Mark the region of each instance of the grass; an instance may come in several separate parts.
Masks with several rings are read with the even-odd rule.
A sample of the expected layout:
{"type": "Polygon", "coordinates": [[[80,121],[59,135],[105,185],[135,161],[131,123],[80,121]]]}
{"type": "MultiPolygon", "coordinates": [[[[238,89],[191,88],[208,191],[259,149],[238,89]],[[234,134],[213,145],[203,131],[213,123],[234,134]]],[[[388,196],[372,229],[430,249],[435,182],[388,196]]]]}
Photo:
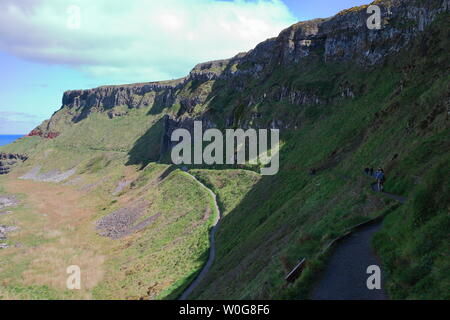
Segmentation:
{"type": "Polygon", "coordinates": [[[450,227],[450,221],[448,213],[449,203],[448,195],[450,187],[446,174],[449,170],[449,159],[448,157],[433,167],[411,196],[411,201],[391,214],[386,221],[382,232],[375,237],[375,246],[386,266],[389,276],[388,289],[394,299],[450,299],[448,288],[450,284],[450,278],[446,271],[449,267],[448,250],[448,231],[450,227]]]}
{"type": "Polygon", "coordinates": [[[130,170],[123,166],[111,166],[107,169],[91,170],[83,175],[85,183],[96,181],[109,170],[110,178],[116,180],[127,178],[135,181],[128,190],[111,202],[111,191],[117,183],[98,184],[89,190],[83,189],[83,185],[71,186],[1,178],[0,182],[3,192],[20,195],[22,205],[11,209],[14,214],[6,216],[2,223],[20,226],[20,231],[11,235],[9,240],[14,244],[21,243],[20,247],[0,251],[1,261],[14,262],[0,265],[0,280],[2,284],[0,295],[3,299],[146,299],[162,299],[177,288],[181,289],[188,284],[179,285],[180,279],[184,279],[197,272],[206,260],[209,243],[208,229],[213,220],[213,208],[209,194],[191,178],[178,171],[171,172],[163,181],[159,178],[168,166],[152,164],[142,171],[130,170]],[[93,225],[99,218],[142,197],[151,204],[141,220],[159,213],[159,218],[143,231],[119,240],[110,240],[97,235],[93,225]],[[82,271],[82,291],[70,291],[65,288],[66,267],[73,264],[79,265],[82,271]],[[122,174],[110,172],[121,170],[122,174]]]}
{"type": "Polygon", "coordinates": [[[1,296],[7,298],[37,298],[41,289],[43,298],[169,299],[177,297],[199,271],[208,256],[208,233],[214,214],[210,196],[192,179],[173,167],[155,162],[159,156],[164,114],[173,115],[181,110],[180,99],[200,97],[200,103],[188,111],[191,116],[207,115],[222,129],[230,118],[235,126],[249,123],[262,128],[275,119],[283,124],[279,175],[262,177],[253,172],[217,167],[191,169],[192,174],[215,192],[224,215],[216,236],[217,255],[211,270],[191,297],[202,299],[255,299],[306,298],[327,262],[327,254],[322,251],[329,241],[342,235],[349,227],[387,213],[384,226],[374,243],[387,274],[387,291],[395,299],[448,299],[448,257],[446,253],[448,222],[448,116],[445,104],[448,98],[448,15],[443,15],[432,27],[400,54],[388,58],[384,64],[368,69],[356,65],[325,63],[319,59],[321,52],[312,52],[304,63],[287,67],[270,64],[259,77],[243,76],[243,86],[238,91],[233,83],[220,79],[203,83],[191,83],[177,93],[179,99],[171,106],[157,105],[127,110],[127,115],[112,119],[103,113],[92,113],[76,124],[67,122],[69,109],[63,108],[55,117],[53,126],[63,132],[57,139],[26,138],[0,150],[30,154],[31,158],[7,177],[0,177],[2,192],[22,194],[23,204],[14,210],[13,220],[21,226],[20,233],[11,237],[11,241],[24,243],[24,247],[0,252],[0,261],[13,262],[0,265],[1,296]],[[94,230],[95,222],[102,217],[139,200],[144,199],[150,204],[143,218],[161,214],[155,222],[140,232],[116,241],[99,237],[94,230]],[[385,167],[387,174],[386,190],[408,197],[408,203],[396,209],[392,200],[375,195],[362,171],[367,165],[385,167]],[[42,171],[78,169],[70,186],[15,180],[36,165],[42,165],[42,171]],[[79,292],[67,292],[63,287],[65,265],[79,263],[88,277],[86,289],[79,292]],[[283,277],[304,257],[309,261],[301,277],[288,287],[283,277]],[[279,95],[286,90],[317,98],[301,106],[279,95]],[[131,181],[122,192],[112,195],[119,182],[131,181]],[[343,90],[351,88],[355,98],[342,97],[343,90]],[[261,118],[251,119],[254,112],[261,113],[261,118]],[[310,176],[312,168],[318,172],[310,176]]]}
{"type": "Polygon", "coordinates": [[[220,209],[223,216],[224,216],[231,212],[242,200],[255,184],[262,178],[257,174],[251,171],[230,169],[226,170],[209,170],[195,169],[190,171],[195,177],[216,194],[220,209]]]}
{"type": "MultiPolygon", "coordinates": [[[[310,290],[326,262],[326,255],[321,254],[323,247],[333,238],[342,234],[346,228],[391,210],[392,200],[377,197],[371,192],[368,181],[362,178],[362,170],[366,165],[386,167],[388,174],[386,189],[416,199],[423,190],[430,190],[421,199],[428,199],[430,194],[437,193],[444,197],[448,192],[431,188],[443,184],[437,180],[423,183],[434,167],[443,160],[448,149],[448,125],[442,105],[447,92],[448,77],[434,61],[441,61],[446,52],[440,49],[448,45],[442,19],[424,37],[434,34],[435,43],[425,55],[419,55],[417,45],[375,70],[365,71],[365,76],[352,66],[339,75],[337,82],[359,82],[361,90],[355,99],[336,100],[325,106],[317,106],[313,114],[299,114],[297,119],[302,124],[301,129],[285,133],[280,162],[283,166],[276,177],[263,177],[231,212],[224,218],[217,236],[217,259],[209,275],[192,296],[201,299],[227,298],[238,299],[307,298],[310,290]],[[301,258],[307,258],[309,262],[302,276],[291,286],[286,288],[283,277],[301,258]],[[415,67],[407,74],[408,84],[400,91],[400,70],[412,61],[415,67]],[[309,168],[319,168],[317,176],[308,176],[309,168]]],[[[441,290],[449,283],[446,274],[445,239],[441,231],[449,229],[443,220],[447,216],[438,214],[436,220],[431,219],[428,227],[413,229],[407,233],[400,231],[403,226],[398,225],[401,218],[389,223],[398,212],[410,212],[406,206],[389,214],[386,226],[392,235],[398,234],[398,238],[388,238],[377,246],[387,273],[388,292],[392,298],[443,298],[447,295],[441,290]],[[407,249],[419,246],[433,229],[437,234],[426,248],[429,253],[417,249],[416,256],[409,256],[408,264],[389,261],[406,253],[407,249]],[[405,286],[403,278],[412,272],[417,276],[405,286]],[[400,246],[404,253],[394,250],[389,252],[389,246],[400,246]],[[438,274],[443,283],[437,284],[438,274]]],[[[324,68],[333,74],[333,67],[309,65],[315,71],[324,68]]],[[[302,80],[317,84],[312,73],[302,80]]],[[[432,205],[430,216],[438,213],[432,205]]],[[[317,71],[316,76],[321,77],[321,71],[317,71]]],[[[247,90],[242,95],[252,95],[247,90]]]]}

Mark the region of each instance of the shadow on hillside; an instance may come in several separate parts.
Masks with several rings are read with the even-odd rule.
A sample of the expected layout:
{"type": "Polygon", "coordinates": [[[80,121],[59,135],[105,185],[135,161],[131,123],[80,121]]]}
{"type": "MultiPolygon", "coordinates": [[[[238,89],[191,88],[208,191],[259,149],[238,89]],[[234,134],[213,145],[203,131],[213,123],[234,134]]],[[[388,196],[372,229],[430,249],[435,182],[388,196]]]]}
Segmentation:
{"type": "Polygon", "coordinates": [[[164,120],[165,119],[161,118],[147,130],[147,132],[136,141],[134,145],[128,153],[129,158],[126,165],[140,165],[141,170],[151,162],[155,162],[159,160],[161,148],[161,143],[163,138],[164,130],[164,120]]]}
{"type": "MultiPolygon", "coordinates": [[[[327,240],[326,236],[343,230],[362,217],[349,215],[344,218],[338,214],[326,215],[327,229],[322,231],[323,226],[317,222],[311,231],[302,228],[309,219],[319,220],[329,211],[319,212],[306,210],[302,215],[302,207],[292,207],[294,198],[301,200],[303,193],[311,192],[311,182],[326,179],[329,184],[337,184],[341,187],[353,182],[339,177],[332,179],[340,172],[333,171],[344,161],[350,158],[359,146],[364,133],[342,145],[338,143],[325,146],[324,158],[311,156],[298,161],[303,156],[302,152],[292,151],[298,148],[296,136],[285,141],[280,150],[280,172],[274,176],[263,176],[244,196],[237,206],[222,218],[216,234],[216,258],[210,270],[201,283],[193,292],[190,298],[197,298],[202,292],[198,290],[208,288],[214,280],[216,287],[208,289],[208,295],[202,295],[201,298],[216,299],[230,296],[229,287],[242,288],[238,283],[249,283],[269,266],[280,265],[276,275],[269,277],[254,291],[245,294],[234,291],[233,298],[246,299],[270,299],[286,292],[284,277],[298,262],[302,258],[316,256],[321,243],[327,240]],[[316,173],[311,174],[310,168],[319,168],[316,173]],[[222,259],[219,264],[217,259],[222,259]]],[[[183,281],[167,298],[177,299],[196,277],[192,276],[183,281]]],[[[325,196],[317,199],[317,206],[331,208],[335,198],[324,195],[325,196]]],[[[304,297],[315,283],[310,280],[305,282],[296,296],[304,297]]],[[[222,213],[224,208],[219,194],[217,198],[222,213]]]]}
{"type": "Polygon", "coordinates": [[[162,181],[168,177],[171,173],[177,169],[177,166],[173,165],[171,165],[165,169],[159,177],[158,180],[161,181],[162,181]]]}
{"type": "Polygon", "coordinates": [[[166,102],[163,100],[167,98],[164,97],[165,93],[165,91],[161,92],[163,93],[158,93],[155,98],[155,100],[152,106],[148,112],[147,115],[156,115],[161,114],[166,107],[166,102]]]}
{"type": "MultiPolygon", "coordinates": [[[[258,183],[255,184],[244,197],[242,201],[229,213],[221,219],[220,225],[217,230],[215,243],[216,251],[216,257],[211,268],[204,278],[201,282],[201,287],[204,288],[206,283],[224,276],[223,270],[216,268],[218,258],[226,256],[231,251],[233,247],[238,246],[241,241],[237,238],[233,239],[223,239],[224,233],[228,236],[231,229],[235,229],[238,233],[248,227],[248,234],[253,233],[256,229],[250,225],[260,225],[264,223],[271,213],[261,216],[257,215],[253,215],[264,201],[280,195],[281,190],[277,190],[276,187],[279,183],[277,176],[263,176],[258,183]],[[248,220],[242,221],[242,213],[248,213],[248,220]]],[[[203,266],[197,272],[184,279],[182,283],[167,296],[166,299],[178,299],[194,280],[203,268],[203,266]]],[[[265,239],[259,239],[262,241],[255,241],[250,244],[250,247],[246,247],[246,252],[258,252],[266,241],[272,236],[268,233],[265,239]]],[[[264,266],[272,259],[272,255],[268,252],[267,254],[255,257],[259,266],[264,266]]],[[[229,270],[232,270],[239,265],[242,261],[238,259],[231,261],[228,256],[227,261],[232,262],[229,266],[229,270]]],[[[208,248],[197,261],[207,262],[209,254],[209,249],[208,248]]],[[[197,287],[188,299],[195,298],[199,292],[197,287]]],[[[217,198],[221,212],[223,212],[223,207],[219,195],[217,198]]],[[[218,291],[217,296],[225,296],[223,292],[218,291]]],[[[217,297],[211,297],[212,300],[217,297]]],[[[248,261],[252,264],[251,260],[248,261]]]]}

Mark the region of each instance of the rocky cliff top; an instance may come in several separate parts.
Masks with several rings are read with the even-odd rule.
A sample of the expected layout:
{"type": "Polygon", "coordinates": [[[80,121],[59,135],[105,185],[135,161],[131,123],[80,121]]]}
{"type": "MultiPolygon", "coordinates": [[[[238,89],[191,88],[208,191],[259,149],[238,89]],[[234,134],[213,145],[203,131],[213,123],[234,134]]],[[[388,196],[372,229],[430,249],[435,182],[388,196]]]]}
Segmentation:
{"type": "MultiPolygon", "coordinates": [[[[180,103],[187,110],[202,102],[203,98],[192,97],[188,99],[177,97],[178,93],[190,82],[202,83],[220,78],[234,82],[238,91],[240,85],[246,84],[245,77],[257,77],[264,72],[269,73],[279,65],[299,64],[307,57],[313,54],[319,55],[324,62],[339,61],[351,61],[367,67],[381,62],[388,56],[404,48],[417,33],[424,30],[440,13],[448,11],[450,6],[450,0],[377,0],[372,3],[380,6],[382,18],[380,30],[370,30],[367,26],[367,19],[372,14],[367,13],[367,5],[345,10],[330,18],[299,22],[281,32],[278,37],[269,39],[259,44],[247,53],[241,53],[230,59],[206,62],[196,65],[187,77],[175,80],[99,87],[94,89],[68,91],[64,93],[62,101],[63,106],[72,110],[74,122],[80,121],[93,111],[101,112],[110,110],[118,106],[125,106],[129,108],[137,108],[155,105],[169,107],[175,103],[180,103]]],[[[44,133],[51,130],[51,121],[37,128],[44,133]]],[[[117,115],[113,111],[112,116],[117,115]]]]}

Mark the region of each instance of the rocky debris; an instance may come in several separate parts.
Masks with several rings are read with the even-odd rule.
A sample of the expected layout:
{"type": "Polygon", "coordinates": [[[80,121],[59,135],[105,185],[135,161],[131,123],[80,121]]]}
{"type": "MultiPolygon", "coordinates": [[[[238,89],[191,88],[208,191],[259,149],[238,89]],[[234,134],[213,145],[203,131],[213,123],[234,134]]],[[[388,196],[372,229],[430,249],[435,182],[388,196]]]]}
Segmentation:
{"type": "Polygon", "coordinates": [[[2,211],[4,212],[0,212],[0,216],[4,215],[8,215],[12,214],[12,211],[2,211]]]}
{"type": "Polygon", "coordinates": [[[48,172],[40,174],[41,167],[39,166],[35,166],[37,167],[32,168],[29,172],[19,178],[19,179],[26,180],[30,180],[42,182],[49,182],[58,183],[63,181],[67,179],[76,173],[76,169],[74,168],[64,172],[62,172],[58,170],[52,170],[48,172]]]}
{"type": "Polygon", "coordinates": [[[82,185],[78,188],[76,189],[79,191],[86,192],[90,192],[93,190],[97,187],[106,183],[106,182],[111,179],[108,177],[103,177],[95,182],[87,184],[82,185]]]}
{"type": "Polygon", "coordinates": [[[80,176],[78,177],[77,177],[73,179],[69,180],[62,185],[67,186],[79,185],[83,180],[84,179],[80,176]]]}
{"type": "Polygon", "coordinates": [[[33,168],[28,172],[24,175],[20,177],[19,178],[19,179],[28,180],[32,180],[36,177],[37,177],[41,169],[41,167],[39,166],[37,166],[33,168]]]}
{"type": "MultiPolygon", "coordinates": [[[[17,228],[19,227],[11,226],[0,225],[0,241],[6,241],[7,239],[7,234],[15,231],[19,229],[17,228]]],[[[5,243],[0,243],[0,249],[5,249],[9,247],[9,245],[5,243]]]]}
{"type": "Polygon", "coordinates": [[[18,230],[18,227],[12,226],[10,226],[0,225],[0,240],[3,234],[5,236],[7,235],[5,234],[18,230]]]}
{"type": "Polygon", "coordinates": [[[131,184],[132,181],[131,180],[129,181],[124,180],[119,182],[117,187],[116,187],[112,193],[113,196],[115,196],[119,194],[121,192],[127,187],[131,184]]]}
{"type": "Polygon", "coordinates": [[[146,200],[139,200],[136,204],[117,210],[99,220],[96,225],[96,229],[100,231],[100,235],[114,239],[122,238],[140,230],[146,227],[156,220],[160,215],[160,213],[145,219],[138,223],[138,221],[144,214],[149,204],[146,200]]]}
{"type": "Polygon", "coordinates": [[[10,196],[0,195],[0,209],[7,208],[5,207],[10,207],[18,205],[19,201],[13,196],[10,196]]]}
{"type": "Polygon", "coordinates": [[[27,160],[28,158],[26,155],[10,153],[6,153],[2,152],[0,154],[0,175],[2,175],[10,173],[12,169],[16,164],[21,163],[27,160]]]}

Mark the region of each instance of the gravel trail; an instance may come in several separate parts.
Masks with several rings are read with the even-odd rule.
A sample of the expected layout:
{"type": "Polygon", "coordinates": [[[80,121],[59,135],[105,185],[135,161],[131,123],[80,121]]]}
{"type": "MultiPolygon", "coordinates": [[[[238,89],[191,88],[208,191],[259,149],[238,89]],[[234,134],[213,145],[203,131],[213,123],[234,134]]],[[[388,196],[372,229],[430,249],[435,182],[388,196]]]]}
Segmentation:
{"type": "Polygon", "coordinates": [[[213,227],[210,233],[210,247],[208,260],[200,272],[195,279],[180,296],[178,300],[187,300],[189,296],[192,292],[198,285],[209,271],[214,261],[216,253],[215,242],[215,235],[218,227],[220,223],[221,215],[220,210],[218,206],[216,194],[212,190],[207,187],[195,177],[188,172],[184,172],[197,182],[201,187],[208,191],[208,192],[214,200],[215,207],[217,214],[214,222],[213,227]]]}

